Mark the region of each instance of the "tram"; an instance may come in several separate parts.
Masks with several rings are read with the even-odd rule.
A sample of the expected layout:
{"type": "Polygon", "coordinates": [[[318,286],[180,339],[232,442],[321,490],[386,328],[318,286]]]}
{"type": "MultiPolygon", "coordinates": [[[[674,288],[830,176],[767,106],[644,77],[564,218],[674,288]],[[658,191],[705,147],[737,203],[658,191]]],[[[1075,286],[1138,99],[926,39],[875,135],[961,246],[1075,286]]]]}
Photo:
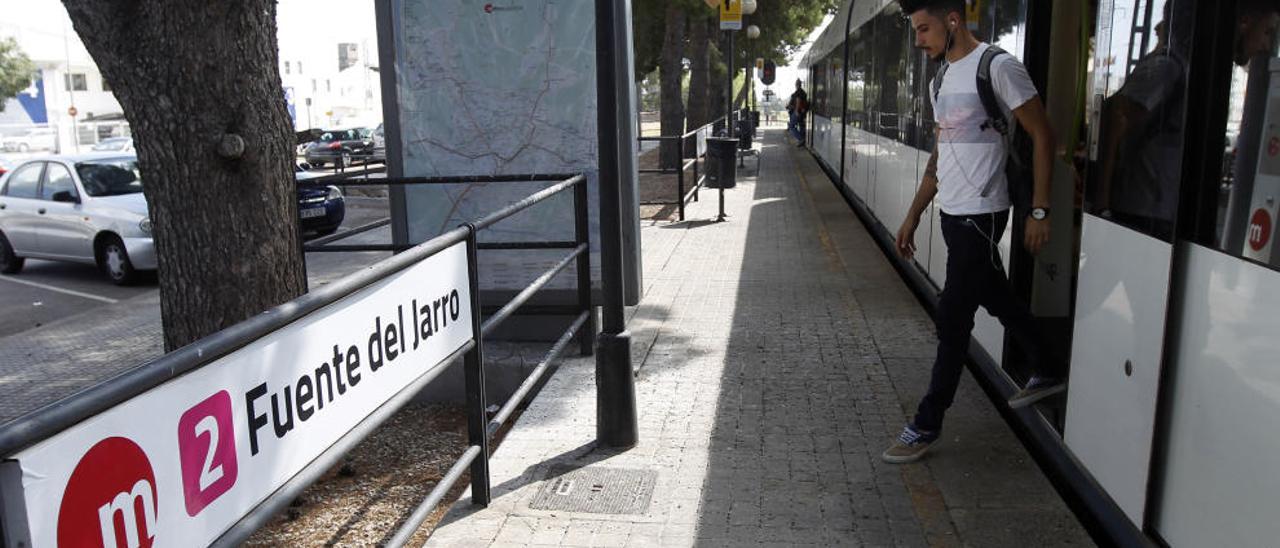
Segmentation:
{"type": "MultiPolygon", "coordinates": [[[[1280,543],[1280,432],[1270,428],[1280,412],[1280,211],[1280,57],[1276,56],[1280,3],[1275,0],[970,0],[964,18],[980,40],[999,46],[1024,62],[1044,99],[1060,145],[1055,153],[1051,244],[1033,257],[1019,244],[1025,212],[1016,205],[1000,249],[1011,279],[1070,366],[1068,391],[1031,409],[1012,411],[1003,402],[1025,379],[1021,357],[998,322],[980,310],[970,348],[970,370],[1092,535],[1104,544],[1173,546],[1274,546],[1280,543]]],[[[896,1],[847,0],[803,59],[811,106],[806,145],[924,302],[933,304],[944,282],[946,256],[936,204],[926,210],[916,233],[917,254],[910,261],[893,254],[892,239],[907,212],[935,143],[935,126],[928,92],[938,66],[913,47],[914,33],[896,1]]]]}

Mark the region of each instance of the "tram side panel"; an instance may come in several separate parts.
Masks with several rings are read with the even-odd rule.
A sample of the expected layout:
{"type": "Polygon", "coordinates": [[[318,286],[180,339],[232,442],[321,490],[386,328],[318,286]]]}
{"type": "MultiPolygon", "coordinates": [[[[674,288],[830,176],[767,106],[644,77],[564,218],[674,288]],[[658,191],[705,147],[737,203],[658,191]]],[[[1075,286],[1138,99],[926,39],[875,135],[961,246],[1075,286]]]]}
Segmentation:
{"type": "Polygon", "coordinates": [[[1280,329],[1280,272],[1193,243],[1188,245],[1187,278],[1181,289],[1185,294],[1182,329],[1177,334],[1177,364],[1174,369],[1171,412],[1158,529],[1171,546],[1274,546],[1280,536],[1280,520],[1275,519],[1280,493],[1280,438],[1269,425],[1280,413],[1280,376],[1277,372],[1275,338],[1280,329]]]}

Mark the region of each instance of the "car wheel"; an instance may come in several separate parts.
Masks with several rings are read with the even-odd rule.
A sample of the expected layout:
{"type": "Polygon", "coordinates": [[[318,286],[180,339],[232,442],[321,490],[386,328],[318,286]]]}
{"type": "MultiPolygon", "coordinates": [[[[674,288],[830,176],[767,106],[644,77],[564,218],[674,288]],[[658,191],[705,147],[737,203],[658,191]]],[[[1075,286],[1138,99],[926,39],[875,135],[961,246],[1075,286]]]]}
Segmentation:
{"type": "Polygon", "coordinates": [[[5,236],[0,232],[0,273],[9,274],[16,274],[24,267],[25,259],[17,256],[5,236]]]}
{"type": "Polygon", "coordinates": [[[101,245],[100,258],[100,265],[115,285],[129,285],[136,281],[138,273],[134,268],[130,260],[126,249],[122,241],[117,236],[106,239],[101,245]]]}
{"type": "Polygon", "coordinates": [[[339,227],[335,225],[336,226],[322,228],[316,230],[316,234],[320,237],[331,235],[337,231],[339,227]]]}

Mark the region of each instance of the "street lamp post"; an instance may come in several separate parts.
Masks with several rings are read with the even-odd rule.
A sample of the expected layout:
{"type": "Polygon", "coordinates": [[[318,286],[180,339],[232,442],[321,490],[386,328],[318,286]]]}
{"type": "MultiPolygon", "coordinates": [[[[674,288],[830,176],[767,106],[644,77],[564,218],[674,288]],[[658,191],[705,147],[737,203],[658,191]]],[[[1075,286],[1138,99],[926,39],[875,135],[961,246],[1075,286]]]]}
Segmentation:
{"type": "Polygon", "coordinates": [[[595,0],[599,171],[598,176],[601,268],[602,276],[602,332],[596,337],[597,441],[603,446],[617,448],[631,448],[638,442],[638,421],[633,370],[631,356],[631,335],[626,329],[624,313],[623,266],[621,224],[621,185],[619,162],[618,102],[620,97],[616,71],[618,66],[625,66],[616,46],[615,37],[621,20],[617,0],[595,0]]]}
{"type": "MultiPolygon", "coordinates": [[[[728,134],[730,138],[734,137],[734,121],[733,88],[732,81],[735,73],[734,64],[734,30],[728,29],[728,45],[726,53],[727,78],[726,89],[726,123],[728,127],[728,134]]],[[[741,1],[741,14],[744,16],[753,14],[757,8],[757,0],[721,0],[724,2],[741,1]]],[[[748,30],[748,38],[755,38],[759,33],[759,28],[752,25],[748,30]],[[756,29],[753,37],[751,29],[756,29]]],[[[749,73],[748,81],[744,81],[744,86],[749,85],[749,73]]]]}

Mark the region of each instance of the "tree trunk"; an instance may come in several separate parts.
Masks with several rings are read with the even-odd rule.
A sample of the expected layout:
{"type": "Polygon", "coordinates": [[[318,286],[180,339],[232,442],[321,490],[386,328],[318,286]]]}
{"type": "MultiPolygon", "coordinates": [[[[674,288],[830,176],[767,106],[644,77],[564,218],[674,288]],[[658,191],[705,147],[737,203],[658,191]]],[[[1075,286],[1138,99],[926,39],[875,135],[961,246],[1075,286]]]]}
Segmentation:
{"type": "Polygon", "coordinates": [[[159,267],[161,306],[166,351],[171,351],[306,292],[305,268],[301,256],[293,175],[294,139],[277,68],[276,1],[138,0],[119,1],[63,0],[73,25],[118,99],[131,126],[150,212],[159,267]]]}
{"type": "Polygon", "coordinates": [[[708,90],[708,96],[710,100],[712,120],[726,115],[727,111],[726,83],[724,78],[731,78],[731,75],[727,74],[727,66],[724,62],[724,53],[728,47],[727,32],[717,30],[713,33],[716,47],[712,55],[711,85],[708,90]]]}
{"type": "Polygon", "coordinates": [[[689,43],[691,51],[689,56],[691,74],[688,95],[687,125],[691,129],[699,127],[711,121],[714,117],[711,112],[710,107],[709,87],[710,81],[710,27],[713,23],[713,19],[693,19],[690,24],[689,43]]]}
{"type": "MultiPolygon", "coordinates": [[[[694,17],[690,21],[689,43],[690,51],[690,76],[686,117],[686,127],[691,131],[711,121],[709,98],[707,94],[707,87],[709,83],[709,64],[710,60],[709,33],[710,19],[694,17]]],[[[696,155],[696,137],[692,137],[684,143],[687,157],[696,155]]]]}
{"type": "MultiPolygon", "coordinates": [[[[659,73],[661,85],[661,134],[665,136],[674,135],[678,136],[684,133],[684,110],[682,89],[685,19],[684,11],[672,2],[666,6],[665,13],[666,24],[659,73]]],[[[665,169],[677,168],[681,163],[679,143],[663,141],[660,151],[660,166],[665,169]]]]}
{"type": "MultiPolygon", "coordinates": [[[[746,106],[746,102],[748,95],[748,83],[744,78],[744,85],[740,88],[738,90],[735,96],[734,105],[735,110],[738,110],[746,106]]],[[[738,74],[742,74],[743,70],[740,68],[735,72],[738,74]]]]}

